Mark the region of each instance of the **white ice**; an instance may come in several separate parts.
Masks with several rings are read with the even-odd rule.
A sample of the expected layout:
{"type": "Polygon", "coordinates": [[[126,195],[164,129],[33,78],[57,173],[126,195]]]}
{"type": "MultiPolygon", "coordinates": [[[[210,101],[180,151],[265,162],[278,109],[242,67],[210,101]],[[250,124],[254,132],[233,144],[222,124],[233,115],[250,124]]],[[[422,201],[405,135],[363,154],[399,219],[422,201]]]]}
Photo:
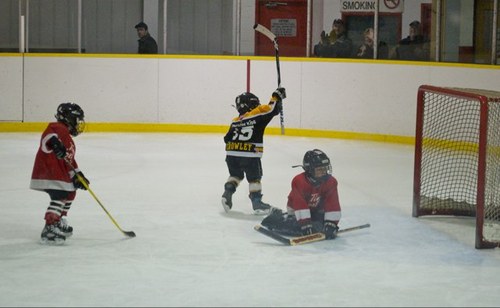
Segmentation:
{"type": "Polygon", "coordinates": [[[79,191],[68,217],[75,234],[59,247],[41,245],[38,240],[44,224],[43,216],[50,200],[45,193],[29,190],[31,171],[40,135],[36,133],[1,133],[0,141],[0,306],[130,306],[356,306],[375,307],[398,306],[436,306],[479,307],[500,305],[500,253],[498,249],[480,250],[474,248],[475,221],[471,218],[412,217],[413,146],[359,141],[267,135],[265,141],[263,189],[264,201],[284,209],[292,177],[302,170],[290,166],[300,164],[305,151],[319,147],[332,159],[334,176],[338,179],[342,212],[341,229],[370,222],[371,228],[341,234],[337,239],[292,247],[286,247],[256,232],[253,228],[263,217],[252,215],[247,182],[243,182],[234,196],[234,212],[225,214],[220,203],[224,183],[228,176],[222,134],[86,133],[74,139],[77,145],[77,161],[88,179],[92,190],[123,230],[136,232],[137,238],[126,239],[88,191],[79,191]]]}

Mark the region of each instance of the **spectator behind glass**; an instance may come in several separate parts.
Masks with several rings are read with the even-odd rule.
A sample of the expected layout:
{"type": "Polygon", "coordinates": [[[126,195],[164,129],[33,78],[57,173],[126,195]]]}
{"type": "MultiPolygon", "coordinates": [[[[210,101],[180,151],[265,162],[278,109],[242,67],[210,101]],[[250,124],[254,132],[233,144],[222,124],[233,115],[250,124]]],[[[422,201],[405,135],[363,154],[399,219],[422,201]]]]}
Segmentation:
{"type": "Polygon", "coordinates": [[[158,47],[156,42],[154,38],[151,37],[148,31],[148,25],[143,22],[139,22],[135,27],[136,30],[137,28],[137,33],[139,38],[138,43],[138,53],[141,54],[157,54],[158,52],[158,47]]]}
{"type": "MultiPolygon", "coordinates": [[[[321,57],[329,57],[348,58],[352,57],[352,42],[347,36],[346,29],[343,20],[339,19],[335,19],[332,26],[332,31],[335,35],[335,40],[329,44],[319,44],[315,46],[314,52],[316,56],[321,57]],[[318,48],[315,47],[318,46],[318,48]]],[[[323,40],[323,32],[322,33],[322,42],[323,40]]]]}
{"type": "MultiPolygon", "coordinates": [[[[359,48],[356,55],[357,58],[374,59],[374,32],[373,28],[366,28],[363,34],[364,36],[364,42],[359,48]]],[[[376,58],[383,59],[388,59],[388,47],[386,43],[381,40],[378,45],[378,57],[376,58]]]]}
{"type": "Polygon", "coordinates": [[[326,34],[324,30],[322,31],[320,35],[321,39],[320,39],[319,43],[314,46],[313,54],[318,57],[322,56],[326,47],[334,43],[336,39],[336,32],[334,29],[334,23],[332,23],[332,29],[329,34],[326,34]]]}
{"type": "Polygon", "coordinates": [[[420,22],[416,20],[409,24],[409,36],[401,40],[396,47],[394,57],[395,59],[404,60],[409,60],[424,61],[429,60],[429,46],[428,41],[422,34],[420,22]]]}

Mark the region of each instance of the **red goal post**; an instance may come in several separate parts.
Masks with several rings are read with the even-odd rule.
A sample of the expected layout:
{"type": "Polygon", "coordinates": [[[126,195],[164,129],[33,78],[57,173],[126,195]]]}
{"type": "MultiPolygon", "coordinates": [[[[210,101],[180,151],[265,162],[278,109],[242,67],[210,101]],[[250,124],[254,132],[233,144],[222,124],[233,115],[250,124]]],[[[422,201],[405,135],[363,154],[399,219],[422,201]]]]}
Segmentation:
{"type": "Polygon", "coordinates": [[[479,249],[500,247],[500,92],[479,89],[449,88],[423,85],[418,88],[417,104],[414,169],[413,217],[428,215],[476,216],[476,234],[475,247],[479,249]]]}

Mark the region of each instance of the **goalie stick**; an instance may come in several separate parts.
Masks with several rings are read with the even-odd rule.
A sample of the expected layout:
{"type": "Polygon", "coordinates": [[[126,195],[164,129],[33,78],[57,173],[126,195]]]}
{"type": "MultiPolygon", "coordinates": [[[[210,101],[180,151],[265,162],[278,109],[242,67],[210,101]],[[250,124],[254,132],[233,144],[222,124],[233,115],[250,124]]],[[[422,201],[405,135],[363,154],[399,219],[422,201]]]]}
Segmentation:
{"type": "MultiPolygon", "coordinates": [[[[288,238],[279,234],[260,225],[257,225],[253,227],[256,231],[273,239],[285,245],[290,246],[294,246],[309,243],[321,241],[326,239],[325,233],[316,233],[309,235],[300,236],[298,237],[288,238]]],[[[369,223],[361,225],[338,230],[337,234],[343,233],[370,227],[369,223]]]]}
{"type": "MultiPolygon", "coordinates": [[[[280,65],[279,62],[279,51],[277,39],[276,35],[272,33],[269,29],[260,24],[255,24],[253,28],[255,29],[255,31],[259,32],[269,38],[273,43],[274,44],[276,61],[277,72],[278,88],[281,86],[280,65]]],[[[283,105],[280,112],[280,118],[281,134],[284,135],[285,133],[284,122],[283,105]]]]}
{"type": "Polygon", "coordinates": [[[66,164],[70,167],[75,174],[78,179],[97,202],[105,212],[111,220],[116,227],[125,235],[129,237],[136,237],[136,234],[132,231],[124,231],[118,224],[101,202],[90,188],[88,184],[82,176],[80,176],[70,162],[66,159],[65,160],[66,164]]]}

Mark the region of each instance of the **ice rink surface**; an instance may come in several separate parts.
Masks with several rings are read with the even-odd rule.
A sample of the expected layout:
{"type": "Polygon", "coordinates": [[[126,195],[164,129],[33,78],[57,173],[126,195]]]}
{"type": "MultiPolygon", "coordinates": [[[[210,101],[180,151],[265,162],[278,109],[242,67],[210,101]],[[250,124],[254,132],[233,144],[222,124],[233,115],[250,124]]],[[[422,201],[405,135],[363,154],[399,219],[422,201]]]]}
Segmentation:
{"type": "Polygon", "coordinates": [[[334,175],[338,180],[342,212],[341,229],[370,222],[371,228],[341,234],[337,239],[287,248],[253,230],[264,217],[252,215],[247,182],[243,181],[234,197],[234,211],[226,215],[220,203],[224,183],[228,176],[222,134],[179,134],[87,133],[75,138],[77,149],[76,158],[94,193],[123,229],[137,233],[137,238],[128,239],[117,229],[89,192],[79,191],[68,218],[75,231],[62,247],[40,245],[39,240],[49,199],[45,193],[29,190],[31,171],[40,136],[36,133],[0,133],[0,306],[85,307],[188,306],[207,307],[340,306],[388,307],[392,306],[491,307],[500,305],[500,250],[475,250],[474,245],[475,220],[471,218],[412,217],[413,146],[373,142],[267,135],[265,139],[263,190],[264,201],[284,210],[292,176],[302,171],[290,166],[300,164],[306,150],[320,148],[331,157],[334,175]]]}

